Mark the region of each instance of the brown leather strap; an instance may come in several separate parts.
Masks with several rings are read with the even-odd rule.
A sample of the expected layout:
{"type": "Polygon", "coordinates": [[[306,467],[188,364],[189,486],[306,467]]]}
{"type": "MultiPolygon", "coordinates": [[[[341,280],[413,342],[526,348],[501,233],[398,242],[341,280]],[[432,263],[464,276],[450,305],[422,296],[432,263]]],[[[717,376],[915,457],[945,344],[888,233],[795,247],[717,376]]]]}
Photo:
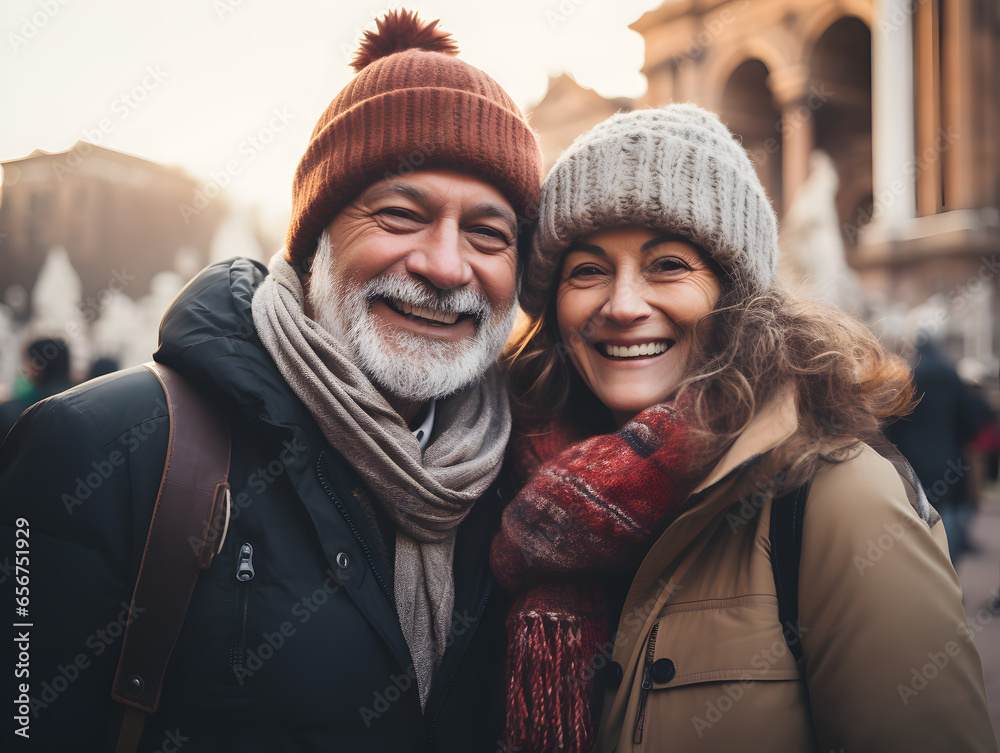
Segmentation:
{"type": "MultiPolygon", "coordinates": [[[[228,476],[231,444],[228,424],[205,399],[192,390],[177,373],[159,364],[148,362],[145,366],[158,378],[166,394],[169,416],[169,434],[167,456],[136,585],[111,698],[141,712],[150,713],[157,709],[167,663],[177,640],[200,570],[208,567],[223,541],[229,514],[228,476]]],[[[119,743],[135,730],[135,714],[127,713],[119,743]]],[[[121,750],[134,750],[138,737],[130,747],[121,750]]]]}
{"type": "Polygon", "coordinates": [[[115,753],[133,753],[137,750],[146,718],[146,713],[132,706],[124,706],[121,729],[115,749],[115,753]]]}

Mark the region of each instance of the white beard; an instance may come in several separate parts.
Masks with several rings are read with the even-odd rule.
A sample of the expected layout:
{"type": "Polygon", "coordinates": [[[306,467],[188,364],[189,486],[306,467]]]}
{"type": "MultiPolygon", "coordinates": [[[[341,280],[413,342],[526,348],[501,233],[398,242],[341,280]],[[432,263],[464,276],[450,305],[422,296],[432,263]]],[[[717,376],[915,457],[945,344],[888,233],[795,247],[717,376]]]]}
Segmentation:
{"type": "Polygon", "coordinates": [[[323,232],[312,264],[307,296],[314,320],[344,347],[355,364],[374,382],[396,397],[415,402],[422,402],[456,393],[481,379],[489,367],[496,362],[510,332],[517,314],[516,293],[504,310],[494,311],[485,295],[465,288],[448,291],[436,290],[411,278],[386,274],[374,278],[361,287],[344,284],[334,276],[334,260],[328,231],[323,232]],[[476,331],[475,336],[457,342],[419,335],[390,327],[376,320],[371,310],[371,302],[379,296],[444,311],[475,315],[476,331]]]}

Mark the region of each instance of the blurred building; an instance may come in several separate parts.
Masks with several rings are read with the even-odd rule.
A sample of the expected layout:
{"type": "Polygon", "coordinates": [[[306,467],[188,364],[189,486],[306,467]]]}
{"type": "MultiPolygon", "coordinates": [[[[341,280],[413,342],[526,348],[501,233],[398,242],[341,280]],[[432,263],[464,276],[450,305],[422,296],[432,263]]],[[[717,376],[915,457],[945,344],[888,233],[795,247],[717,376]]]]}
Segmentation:
{"type": "Polygon", "coordinates": [[[52,153],[37,150],[25,158],[1,163],[3,178],[0,197],[0,302],[6,301],[18,321],[30,320],[36,305],[31,295],[50,250],[62,247],[80,278],[82,300],[97,300],[110,287],[136,300],[150,293],[153,276],[164,271],[179,272],[185,279],[208,263],[212,239],[227,210],[222,199],[197,200],[197,192],[204,188],[184,171],[80,141],[66,152],[52,153]]]}
{"type": "Polygon", "coordinates": [[[211,181],[200,183],[184,171],[80,141],[72,149],[54,154],[38,150],[25,158],[0,163],[0,400],[15,377],[24,344],[37,337],[58,337],[69,344],[74,376],[82,379],[95,359],[108,356],[125,368],[148,360],[157,345],[159,320],[184,283],[210,262],[239,255],[264,261],[264,249],[281,245],[260,228],[255,212],[231,209],[218,185],[211,181]]]}
{"type": "MultiPolygon", "coordinates": [[[[810,174],[811,152],[821,149],[831,157],[837,172],[832,197],[846,261],[865,293],[867,314],[875,320],[894,308],[915,308],[934,295],[948,305],[934,309],[934,322],[916,322],[924,331],[937,329],[952,355],[977,357],[996,375],[1000,349],[998,279],[1000,272],[1000,95],[1000,4],[995,0],[670,0],[630,25],[644,38],[647,93],[636,102],[609,101],[563,77],[551,81],[549,92],[533,110],[532,123],[540,131],[549,165],[574,137],[615,110],[691,101],[713,110],[740,136],[783,220],[810,174]]],[[[808,262],[809,248],[792,249],[808,262]]]]}
{"type": "Polygon", "coordinates": [[[568,74],[564,73],[557,77],[550,77],[545,98],[531,113],[531,124],[540,136],[543,159],[547,170],[553,164],[563,150],[579,135],[619,111],[632,109],[634,101],[628,98],[607,99],[592,90],[582,87],[568,74]]]}

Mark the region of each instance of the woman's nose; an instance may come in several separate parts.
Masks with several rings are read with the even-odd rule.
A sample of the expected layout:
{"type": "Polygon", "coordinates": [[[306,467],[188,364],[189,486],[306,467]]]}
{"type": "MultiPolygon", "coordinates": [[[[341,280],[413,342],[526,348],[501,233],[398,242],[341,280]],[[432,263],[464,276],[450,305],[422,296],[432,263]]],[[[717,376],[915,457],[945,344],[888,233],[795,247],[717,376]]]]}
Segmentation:
{"type": "Polygon", "coordinates": [[[601,310],[601,314],[607,319],[618,324],[626,325],[649,316],[652,312],[652,307],[647,303],[643,294],[643,287],[641,282],[624,277],[617,277],[610,289],[608,299],[601,310]]]}

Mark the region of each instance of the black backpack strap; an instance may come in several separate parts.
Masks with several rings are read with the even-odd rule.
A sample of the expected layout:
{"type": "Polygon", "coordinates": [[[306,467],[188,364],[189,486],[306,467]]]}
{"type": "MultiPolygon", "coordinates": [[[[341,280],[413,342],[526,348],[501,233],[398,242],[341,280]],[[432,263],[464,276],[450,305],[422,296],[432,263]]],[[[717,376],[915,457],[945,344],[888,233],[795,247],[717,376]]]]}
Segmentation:
{"type": "Polygon", "coordinates": [[[778,602],[779,619],[785,640],[796,661],[801,661],[803,655],[799,625],[798,600],[799,569],[801,554],[804,511],[809,489],[808,482],[771,502],[770,533],[771,561],[778,602]]]}
{"type": "Polygon", "coordinates": [[[159,363],[144,364],[159,380],[166,396],[169,415],[169,437],[165,464],[133,597],[111,698],[126,706],[116,752],[135,751],[140,739],[145,716],[157,710],[167,664],[179,635],[200,570],[207,568],[223,543],[229,518],[229,492],[228,477],[231,443],[229,425],[218,411],[175,372],[159,363]]]}

